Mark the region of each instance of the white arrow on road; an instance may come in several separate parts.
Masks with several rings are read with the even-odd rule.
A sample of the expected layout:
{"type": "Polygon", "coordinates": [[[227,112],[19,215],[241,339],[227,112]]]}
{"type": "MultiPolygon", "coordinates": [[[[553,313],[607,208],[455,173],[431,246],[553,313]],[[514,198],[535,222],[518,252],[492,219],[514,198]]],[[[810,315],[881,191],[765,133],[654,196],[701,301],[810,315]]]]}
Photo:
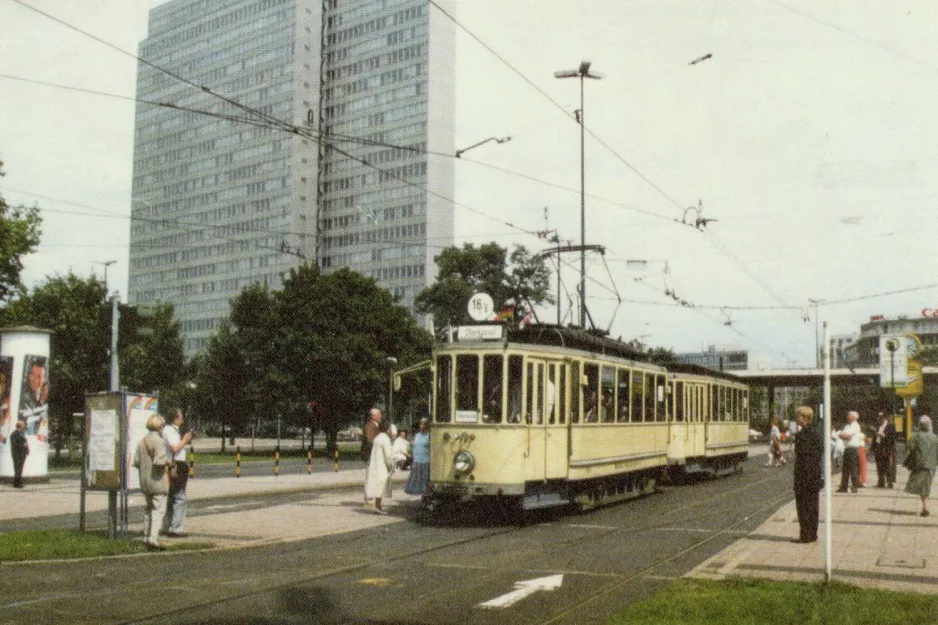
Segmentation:
{"type": "Polygon", "coordinates": [[[516,582],[514,586],[515,590],[506,594],[478,605],[482,608],[497,609],[508,607],[539,591],[546,591],[558,589],[562,585],[563,574],[516,582]]]}

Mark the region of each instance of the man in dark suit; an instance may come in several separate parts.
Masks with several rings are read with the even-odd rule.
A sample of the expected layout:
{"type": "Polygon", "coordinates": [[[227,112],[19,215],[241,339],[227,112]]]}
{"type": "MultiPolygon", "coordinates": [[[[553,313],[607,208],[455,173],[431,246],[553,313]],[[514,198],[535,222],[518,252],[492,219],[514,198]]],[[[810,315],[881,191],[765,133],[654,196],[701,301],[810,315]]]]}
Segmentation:
{"type": "Polygon", "coordinates": [[[16,488],[23,488],[22,476],[26,458],[29,453],[29,448],[26,436],[26,421],[17,420],[16,424],[16,428],[9,437],[11,448],[11,452],[14,468],[13,486],[16,488]]]}
{"type": "Polygon", "coordinates": [[[872,445],[872,449],[876,464],[878,477],[877,488],[892,488],[895,480],[895,450],[896,428],[882,410],[879,414],[879,423],[876,436],[872,445]]]}
{"type": "Polygon", "coordinates": [[[801,406],[796,409],[796,417],[800,430],[796,436],[795,447],[794,478],[794,486],[796,506],[800,529],[800,537],[792,542],[806,543],[816,542],[819,520],[819,493],[824,484],[823,468],[824,442],[823,434],[818,424],[814,422],[814,414],[811,407],[801,406]]]}

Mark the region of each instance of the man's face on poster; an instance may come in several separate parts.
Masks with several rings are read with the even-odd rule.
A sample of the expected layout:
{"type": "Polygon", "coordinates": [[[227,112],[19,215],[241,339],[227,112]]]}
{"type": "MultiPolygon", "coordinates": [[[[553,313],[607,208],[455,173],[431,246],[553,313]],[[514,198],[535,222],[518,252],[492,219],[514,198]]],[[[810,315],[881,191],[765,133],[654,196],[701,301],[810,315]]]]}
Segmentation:
{"type": "Polygon", "coordinates": [[[38,394],[44,382],[45,374],[45,368],[40,365],[33,365],[28,376],[29,385],[33,392],[38,394]]]}

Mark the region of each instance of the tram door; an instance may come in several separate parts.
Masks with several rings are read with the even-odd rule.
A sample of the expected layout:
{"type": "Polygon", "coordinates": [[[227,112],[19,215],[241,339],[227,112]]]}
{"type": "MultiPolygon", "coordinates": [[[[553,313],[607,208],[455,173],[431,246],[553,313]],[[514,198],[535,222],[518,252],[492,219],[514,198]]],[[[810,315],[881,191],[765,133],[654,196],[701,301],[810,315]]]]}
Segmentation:
{"type": "Polygon", "coordinates": [[[685,396],[687,404],[687,457],[704,455],[705,433],[705,389],[704,385],[687,383],[685,391],[685,396]]]}
{"type": "Polygon", "coordinates": [[[565,362],[536,358],[528,358],[526,368],[527,415],[530,415],[531,441],[530,457],[536,461],[545,479],[566,477],[567,432],[565,415],[567,402],[567,392],[568,381],[567,366],[565,362]]]}

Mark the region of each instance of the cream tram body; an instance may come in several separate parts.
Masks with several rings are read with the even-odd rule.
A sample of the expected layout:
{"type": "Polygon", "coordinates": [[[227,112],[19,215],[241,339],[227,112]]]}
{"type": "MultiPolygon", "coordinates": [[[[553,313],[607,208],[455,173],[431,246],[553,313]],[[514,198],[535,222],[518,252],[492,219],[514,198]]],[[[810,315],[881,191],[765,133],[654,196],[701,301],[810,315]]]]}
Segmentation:
{"type": "Polygon", "coordinates": [[[431,490],[427,503],[433,510],[450,502],[492,498],[528,509],[577,503],[582,508],[638,495],[648,490],[669,466],[735,467],[744,459],[748,433],[748,411],[743,413],[745,386],[729,381],[690,373],[672,374],[665,367],[591,350],[508,340],[504,342],[459,342],[439,347],[433,354],[433,426],[431,430],[431,490]],[[698,386],[725,398],[730,392],[738,409],[724,427],[711,427],[707,404],[696,399],[698,386]],[[681,409],[673,411],[676,391],[681,393],[681,409]]]}

